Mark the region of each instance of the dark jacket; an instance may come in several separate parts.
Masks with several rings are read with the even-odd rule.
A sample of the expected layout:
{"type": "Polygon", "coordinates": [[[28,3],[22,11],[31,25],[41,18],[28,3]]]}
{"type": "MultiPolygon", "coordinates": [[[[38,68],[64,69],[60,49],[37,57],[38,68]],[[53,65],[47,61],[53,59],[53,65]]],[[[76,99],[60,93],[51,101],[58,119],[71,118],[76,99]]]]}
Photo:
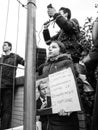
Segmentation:
{"type": "MultiPolygon", "coordinates": [[[[73,74],[74,72],[74,68],[73,63],[70,58],[69,58],[64,54],[61,55],[57,57],[57,58],[53,60],[49,59],[44,65],[40,66],[39,71],[39,75],[41,75],[48,76],[48,75],[58,71],[65,68],[70,67],[72,68],[73,74]]],[[[60,116],[57,114],[50,114],[48,118],[50,123],[51,124],[58,125],[62,125],[67,126],[68,124],[68,126],[72,125],[76,125],[76,129],[78,125],[78,120],[77,115],[74,111],[69,117],[67,116],[60,116]]]]}
{"type": "Polygon", "coordinates": [[[16,54],[12,53],[9,55],[3,55],[0,59],[0,76],[2,85],[1,86],[2,88],[5,87],[13,85],[13,80],[15,79],[16,73],[17,68],[18,64],[24,65],[24,61],[23,58],[16,54]]]}
{"type": "Polygon", "coordinates": [[[68,67],[72,67],[73,70],[73,63],[70,57],[67,56],[67,54],[63,54],[61,55],[60,55],[53,60],[49,59],[47,60],[45,64],[43,64],[40,66],[38,71],[39,75],[43,75],[48,76],[48,75],[58,71],[66,67],[67,68],[68,67]]]}
{"type": "MultiPolygon", "coordinates": [[[[45,108],[51,107],[51,97],[49,96],[47,96],[47,106],[46,104],[45,108]]],[[[37,100],[37,109],[40,109],[42,105],[42,100],[41,102],[40,96],[37,100]]]]}
{"type": "Polygon", "coordinates": [[[47,117],[46,118],[46,114],[52,113],[51,102],[51,97],[49,96],[47,96],[47,105],[42,109],[41,110],[42,102],[40,98],[37,99],[36,105],[37,111],[37,115],[41,115],[41,116],[40,120],[43,121],[45,121],[47,117]]]}
{"type": "Polygon", "coordinates": [[[78,23],[76,23],[74,19],[70,20],[66,20],[64,17],[57,13],[57,14],[54,15],[54,20],[55,18],[56,23],[60,28],[60,30],[57,34],[52,37],[51,37],[48,29],[43,30],[43,36],[46,43],[48,45],[50,44],[52,40],[58,40],[64,43],[64,44],[66,48],[66,52],[71,54],[72,57],[75,63],[76,62],[79,60],[80,54],[82,50],[82,48],[79,43],[79,34],[80,32],[78,23]]]}

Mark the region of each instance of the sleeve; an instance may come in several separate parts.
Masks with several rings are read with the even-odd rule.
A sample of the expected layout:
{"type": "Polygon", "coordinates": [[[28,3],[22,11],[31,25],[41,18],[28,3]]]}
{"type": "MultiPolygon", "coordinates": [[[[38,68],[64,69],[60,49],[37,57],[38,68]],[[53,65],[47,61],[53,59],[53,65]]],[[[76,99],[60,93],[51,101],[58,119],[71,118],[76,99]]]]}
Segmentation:
{"type": "Polygon", "coordinates": [[[48,29],[44,29],[43,32],[43,37],[47,45],[50,45],[51,41],[50,33],[48,29]]]}
{"type": "Polygon", "coordinates": [[[58,13],[57,12],[54,16],[54,18],[58,26],[66,32],[70,33],[71,30],[72,32],[74,25],[73,27],[73,22],[70,20],[66,20],[63,16],[58,13]]]}
{"type": "Polygon", "coordinates": [[[43,37],[47,45],[50,45],[51,41],[56,40],[57,40],[59,33],[58,33],[52,37],[51,38],[50,33],[48,29],[44,29],[43,32],[43,37]]]}
{"type": "Polygon", "coordinates": [[[38,74],[38,76],[42,75],[43,74],[43,70],[44,64],[41,64],[37,70],[38,74]]]}
{"type": "Polygon", "coordinates": [[[18,55],[17,56],[17,64],[20,64],[24,66],[25,61],[24,60],[23,58],[18,55]]]}

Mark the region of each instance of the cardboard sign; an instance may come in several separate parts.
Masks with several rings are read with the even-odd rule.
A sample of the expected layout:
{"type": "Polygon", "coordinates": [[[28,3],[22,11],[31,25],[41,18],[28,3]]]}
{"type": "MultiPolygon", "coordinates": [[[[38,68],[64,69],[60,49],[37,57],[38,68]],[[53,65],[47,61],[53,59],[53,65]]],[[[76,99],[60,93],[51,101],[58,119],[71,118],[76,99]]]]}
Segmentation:
{"type": "Polygon", "coordinates": [[[54,73],[50,75],[49,76],[49,83],[51,95],[52,107],[52,111],[53,113],[57,113],[62,109],[66,110],[65,111],[65,112],[80,111],[81,109],[80,103],[78,95],[77,88],[74,76],[72,72],[71,68],[66,68],[68,69],[65,69],[61,71],[54,73]]]}
{"type": "MultiPolygon", "coordinates": [[[[37,86],[38,84],[38,82],[42,80],[42,82],[47,81],[48,90],[47,95],[50,96],[51,100],[51,105],[52,106],[46,105],[50,107],[46,107],[42,109],[37,109],[37,114],[40,115],[55,113],[57,113],[61,110],[63,109],[66,112],[81,111],[81,107],[78,93],[77,88],[77,87],[74,75],[73,74],[72,70],[69,66],[69,68],[64,69],[55,73],[51,74],[46,78],[41,79],[37,81],[37,86]]],[[[38,95],[37,93],[36,95],[38,95]]]]}

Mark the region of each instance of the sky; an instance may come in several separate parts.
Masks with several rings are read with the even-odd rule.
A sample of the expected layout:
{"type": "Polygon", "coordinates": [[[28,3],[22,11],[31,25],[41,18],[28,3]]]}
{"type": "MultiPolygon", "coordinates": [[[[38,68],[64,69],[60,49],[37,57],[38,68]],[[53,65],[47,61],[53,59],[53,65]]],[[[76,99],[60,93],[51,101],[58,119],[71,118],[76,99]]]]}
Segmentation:
{"type": "MultiPolygon", "coordinates": [[[[25,8],[18,2],[19,0],[0,0],[0,7],[1,5],[0,12],[0,56],[2,53],[2,43],[5,41],[9,41],[12,43],[13,47],[12,51],[18,54],[24,58],[25,60],[25,51],[26,37],[27,13],[27,9],[25,8]]],[[[81,27],[84,23],[86,18],[89,17],[93,17],[94,20],[98,15],[97,10],[98,12],[98,8],[95,8],[95,4],[98,4],[98,0],[59,0],[61,1],[53,0],[37,0],[35,1],[34,1],[36,5],[36,32],[37,45],[38,47],[47,48],[47,47],[43,39],[42,33],[44,21],[45,22],[50,19],[49,18],[47,14],[47,5],[51,3],[56,10],[58,11],[60,7],[67,7],[71,9],[72,14],[72,18],[77,18],[81,27]]],[[[51,25],[50,27],[50,31],[51,35],[55,34],[59,28],[55,25],[56,26],[51,25]]],[[[27,5],[28,0],[21,0],[20,1],[23,5],[27,5]]],[[[21,68],[17,75],[23,75],[24,70],[22,69],[21,68]]]]}

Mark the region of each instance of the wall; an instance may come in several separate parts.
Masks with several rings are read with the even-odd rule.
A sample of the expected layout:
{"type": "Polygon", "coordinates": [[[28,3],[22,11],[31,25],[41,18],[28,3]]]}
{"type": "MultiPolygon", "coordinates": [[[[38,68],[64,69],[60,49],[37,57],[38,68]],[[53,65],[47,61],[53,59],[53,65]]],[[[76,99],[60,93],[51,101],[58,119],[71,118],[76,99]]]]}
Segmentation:
{"type": "Polygon", "coordinates": [[[15,89],[16,87],[14,97],[15,97],[14,100],[13,104],[12,119],[12,123],[11,121],[12,127],[14,127],[18,126],[23,125],[23,105],[24,91],[24,77],[20,77],[16,79],[16,84],[15,89]]]}

